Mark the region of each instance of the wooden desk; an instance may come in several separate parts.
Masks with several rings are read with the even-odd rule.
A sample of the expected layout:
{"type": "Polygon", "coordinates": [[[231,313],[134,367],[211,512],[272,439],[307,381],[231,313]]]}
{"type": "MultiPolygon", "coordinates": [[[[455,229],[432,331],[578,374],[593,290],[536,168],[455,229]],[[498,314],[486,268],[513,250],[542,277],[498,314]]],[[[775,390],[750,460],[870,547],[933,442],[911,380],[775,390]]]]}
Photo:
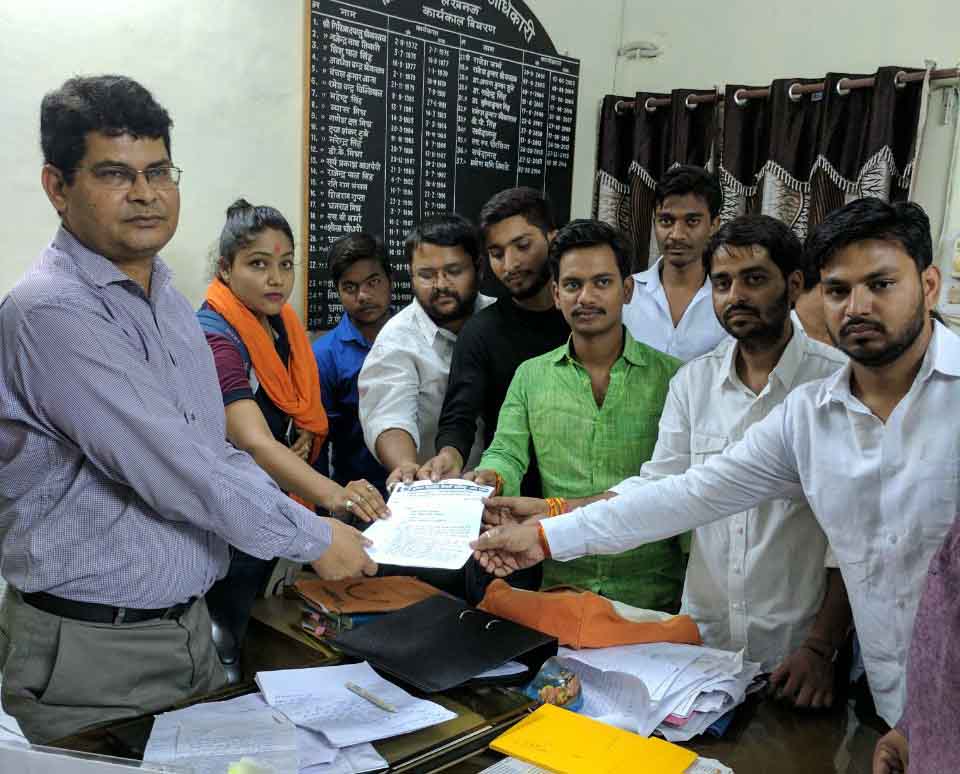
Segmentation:
{"type": "MultiPolygon", "coordinates": [[[[873,748],[881,733],[858,718],[850,701],[827,713],[796,713],[772,701],[752,700],[738,710],[736,718],[723,739],[695,740],[687,745],[703,756],[717,759],[734,770],[735,774],[870,774],[873,748]]],[[[516,691],[493,687],[456,689],[429,697],[458,713],[457,718],[435,727],[374,744],[390,764],[389,773],[420,774],[442,771],[452,774],[476,774],[500,758],[486,749],[490,740],[521,718],[530,709],[530,702],[516,691]]],[[[318,650],[297,628],[299,614],[293,601],[276,598],[258,602],[244,651],[244,671],[251,677],[256,670],[334,664],[338,657],[331,651],[318,650]]],[[[76,750],[140,758],[153,723],[151,716],[106,725],[60,741],[54,745],[76,750]]],[[[254,689],[249,683],[209,698],[228,698],[254,689]]]]}

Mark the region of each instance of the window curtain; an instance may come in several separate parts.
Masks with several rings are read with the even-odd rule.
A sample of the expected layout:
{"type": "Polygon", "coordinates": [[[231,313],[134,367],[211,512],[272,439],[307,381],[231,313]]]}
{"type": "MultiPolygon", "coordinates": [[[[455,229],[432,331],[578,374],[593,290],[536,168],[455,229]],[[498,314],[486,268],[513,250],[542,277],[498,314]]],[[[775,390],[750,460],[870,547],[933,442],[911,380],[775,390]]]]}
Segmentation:
{"type": "Polygon", "coordinates": [[[766,213],[788,223],[801,239],[831,211],[856,198],[870,195],[894,201],[908,198],[926,111],[928,80],[898,84],[897,75],[918,70],[893,66],[877,69],[874,88],[837,90],[841,80],[869,77],[851,73],[831,73],[820,79],[777,79],[770,84],[770,97],[736,101],[737,90],[759,87],[730,83],[718,107],[709,103],[686,108],[687,95],[713,92],[683,89],[666,94],[647,92],[636,93],[634,110],[616,114],[615,104],[625,98],[609,96],[603,101],[593,216],[622,228],[635,241],[638,269],[644,269],[657,254],[652,236],[653,190],[661,175],[675,164],[695,164],[717,172],[724,194],[723,222],[746,213],[766,213]],[[791,98],[790,85],[822,83],[824,90],[791,98]],[[670,98],[671,106],[648,111],[643,107],[648,98],[670,98]]]}
{"type": "Polygon", "coordinates": [[[743,85],[728,85],[723,108],[723,135],[719,175],[724,194],[724,221],[745,213],[765,213],[786,222],[801,239],[831,211],[854,199],[872,195],[892,202],[907,198],[925,110],[926,81],[896,84],[897,72],[916,72],[903,67],[881,67],[875,74],[875,87],[842,92],[837,88],[843,79],[869,78],[868,74],[830,73],[823,79],[784,79],[772,81],[768,99],[735,100],[738,90],[758,87],[743,85]],[[792,84],[825,83],[822,91],[792,98],[789,93],[792,84]]]}

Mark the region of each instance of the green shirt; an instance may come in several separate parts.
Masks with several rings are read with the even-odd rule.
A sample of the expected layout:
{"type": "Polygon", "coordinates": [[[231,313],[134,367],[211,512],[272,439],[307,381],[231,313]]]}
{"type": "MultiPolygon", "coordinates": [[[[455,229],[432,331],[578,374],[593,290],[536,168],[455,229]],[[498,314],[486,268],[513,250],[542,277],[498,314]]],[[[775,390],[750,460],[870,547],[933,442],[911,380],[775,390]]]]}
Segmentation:
{"type": "MultiPolygon", "coordinates": [[[[504,480],[503,495],[516,496],[533,448],[546,497],[580,498],[608,491],[610,487],[639,472],[641,465],[652,456],[658,433],[658,425],[670,381],[682,362],[634,340],[625,329],[624,351],[613,365],[603,406],[597,407],[587,370],[574,358],[570,343],[519,365],[499,414],[496,435],[477,468],[496,470],[504,480]]],[[[682,586],[684,560],[679,538],[671,538],[616,555],[583,557],[569,562],[544,562],[544,585],[572,584],[635,606],[674,612],[678,608],[682,586]]]]}

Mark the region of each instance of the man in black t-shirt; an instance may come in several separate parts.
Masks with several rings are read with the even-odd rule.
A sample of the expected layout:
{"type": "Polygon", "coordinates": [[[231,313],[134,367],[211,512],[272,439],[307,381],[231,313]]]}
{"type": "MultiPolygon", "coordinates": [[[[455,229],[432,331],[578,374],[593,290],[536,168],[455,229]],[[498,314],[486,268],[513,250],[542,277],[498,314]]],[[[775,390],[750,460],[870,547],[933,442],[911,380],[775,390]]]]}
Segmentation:
{"type": "MultiPolygon", "coordinates": [[[[483,419],[484,448],[488,447],[496,431],[499,412],[516,369],[525,360],[545,353],[566,343],[570,329],[554,303],[547,255],[549,243],[556,230],[548,202],[539,191],[529,188],[514,188],[500,192],[489,200],[481,210],[479,223],[492,270],[510,293],[472,317],[462,329],[454,349],[447,389],[439,422],[436,446],[439,453],[420,468],[419,477],[437,480],[460,476],[475,437],[478,417],[483,419]]],[[[521,490],[527,496],[540,496],[540,478],[533,460],[521,490]]]]}

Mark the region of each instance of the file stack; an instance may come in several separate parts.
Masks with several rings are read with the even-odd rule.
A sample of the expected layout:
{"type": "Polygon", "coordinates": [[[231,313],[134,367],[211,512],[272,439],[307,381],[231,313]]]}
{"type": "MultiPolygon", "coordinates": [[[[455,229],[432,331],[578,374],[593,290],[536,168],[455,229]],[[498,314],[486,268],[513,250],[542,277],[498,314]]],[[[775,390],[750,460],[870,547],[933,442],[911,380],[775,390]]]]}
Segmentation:
{"type": "Polygon", "coordinates": [[[583,687],[584,703],[581,713],[645,736],[658,732],[671,742],[686,741],[705,731],[743,701],[760,671],[760,664],[744,660],[742,653],[689,645],[658,643],[583,650],[561,649],[558,657],[562,664],[580,676],[583,687]]]}

